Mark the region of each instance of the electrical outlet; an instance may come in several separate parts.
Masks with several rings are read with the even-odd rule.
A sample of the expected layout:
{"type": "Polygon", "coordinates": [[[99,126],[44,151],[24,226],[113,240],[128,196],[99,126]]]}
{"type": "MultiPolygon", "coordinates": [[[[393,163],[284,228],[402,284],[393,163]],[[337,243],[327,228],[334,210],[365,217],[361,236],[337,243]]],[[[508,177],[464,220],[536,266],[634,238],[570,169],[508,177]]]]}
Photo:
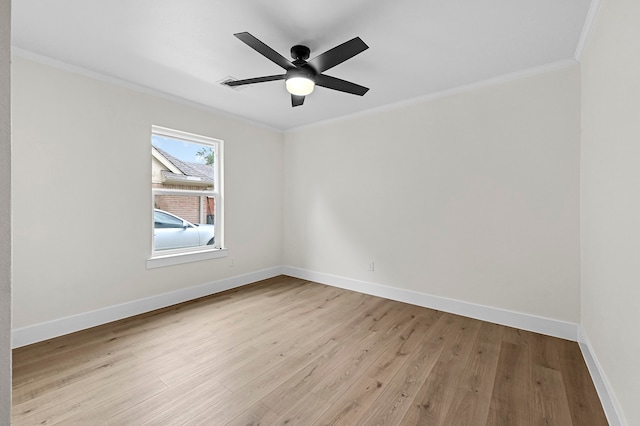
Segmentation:
{"type": "Polygon", "coordinates": [[[374,261],[372,260],[370,260],[368,264],[368,266],[367,270],[371,272],[373,272],[375,270],[374,267],[374,261]]]}
{"type": "Polygon", "coordinates": [[[229,257],[229,267],[231,267],[235,266],[235,260],[232,256],[230,259],[229,257]]]}

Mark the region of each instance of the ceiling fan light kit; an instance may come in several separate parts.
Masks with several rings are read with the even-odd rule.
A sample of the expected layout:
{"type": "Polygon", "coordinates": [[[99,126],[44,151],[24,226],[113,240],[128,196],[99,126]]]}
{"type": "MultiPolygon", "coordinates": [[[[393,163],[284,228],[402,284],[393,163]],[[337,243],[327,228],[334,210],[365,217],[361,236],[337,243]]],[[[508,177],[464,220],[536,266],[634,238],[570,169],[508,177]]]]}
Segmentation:
{"type": "Polygon", "coordinates": [[[304,96],[308,95],[313,92],[315,86],[315,82],[311,79],[303,76],[301,77],[291,77],[287,78],[285,84],[287,90],[290,94],[300,96],[304,96]]]}
{"type": "Polygon", "coordinates": [[[358,36],[308,61],[310,50],[307,46],[296,45],[291,48],[292,63],[265,44],[247,32],[233,34],[239,39],[265,57],[286,70],[285,74],[260,77],[225,82],[224,84],[231,87],[284,79],[286,89],[291,95],[292,107],[302,105],[306,96],[312,93],[316,85],[338,91],[363,96],[369,89],[351,82],[322,74],[323,72],[340,64],[369,48],[358,36]]]}

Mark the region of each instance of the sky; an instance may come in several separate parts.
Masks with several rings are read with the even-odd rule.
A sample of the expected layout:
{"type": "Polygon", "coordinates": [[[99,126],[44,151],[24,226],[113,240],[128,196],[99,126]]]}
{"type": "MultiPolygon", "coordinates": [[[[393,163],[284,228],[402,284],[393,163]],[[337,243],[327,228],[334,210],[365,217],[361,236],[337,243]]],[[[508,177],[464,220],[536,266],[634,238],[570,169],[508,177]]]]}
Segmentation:
{"type": "Polygon", "coordinates": [[[165,151],[182,161],[190,162],[205,163],[203,158],[196,156],[196,152],[204,146],[196,143],[188,142],[183,141],[167,137],[155,135],[152,135],[152,145],[165,151]]]}

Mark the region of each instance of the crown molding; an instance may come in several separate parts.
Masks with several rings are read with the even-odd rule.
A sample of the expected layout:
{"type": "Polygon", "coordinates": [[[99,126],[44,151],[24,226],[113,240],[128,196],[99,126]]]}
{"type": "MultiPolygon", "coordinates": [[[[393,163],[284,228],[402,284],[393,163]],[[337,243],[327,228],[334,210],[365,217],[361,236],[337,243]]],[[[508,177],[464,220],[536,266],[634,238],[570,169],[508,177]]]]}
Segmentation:
{"type": "Polygon", "coordinates": [[[41,55],[12,45],[11,51],[12,55],[34,62],[73,73],[82,76],[107,83],[137,92],[160,98],[227,118],[245,123],[256,127],[265,129],[282,134],[282,130],[271,126],[236,115],[174,95],[155,89],[112,76],[78,66],[46,56],[41,55]]]}
{"type": "Polygon", "coordinates": [[[552,72],[571,67],[579,64],[575,59],[571,58],[555,62],[518,71],[456,87],[409,99],[347,115],[301,126],[285,130],[284,133],[287,133],[350,120],[356,118],[364,117],[379,113],[435,100],[502,84],[552,72]]]}
{"type": "Polygon", "coordinates": [[[574,55],[574,59],[579,62],[581,59],[583,54],[586,47],[587,42],[593,30],[603,2],[603,0],[592,0],[590,5],[576,49],[574,55]]]}

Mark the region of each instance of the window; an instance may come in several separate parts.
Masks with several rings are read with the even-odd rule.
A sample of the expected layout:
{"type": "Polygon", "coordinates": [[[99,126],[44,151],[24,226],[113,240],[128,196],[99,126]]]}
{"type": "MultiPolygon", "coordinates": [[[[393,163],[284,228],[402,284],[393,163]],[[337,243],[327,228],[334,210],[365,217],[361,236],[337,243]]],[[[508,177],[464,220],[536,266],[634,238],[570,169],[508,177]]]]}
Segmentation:
{"type": "Polygon", "coordinates": [[[152,189],[153,236],[151,242],[152,254],[147,263],[147,267],[157,267],[225,256],[227,251],[223,248],[222,185],[222,165],[223,141],[215,139],[165,128],[152,126],[151,147],[152,175],[151,183],[152,189]]]}

